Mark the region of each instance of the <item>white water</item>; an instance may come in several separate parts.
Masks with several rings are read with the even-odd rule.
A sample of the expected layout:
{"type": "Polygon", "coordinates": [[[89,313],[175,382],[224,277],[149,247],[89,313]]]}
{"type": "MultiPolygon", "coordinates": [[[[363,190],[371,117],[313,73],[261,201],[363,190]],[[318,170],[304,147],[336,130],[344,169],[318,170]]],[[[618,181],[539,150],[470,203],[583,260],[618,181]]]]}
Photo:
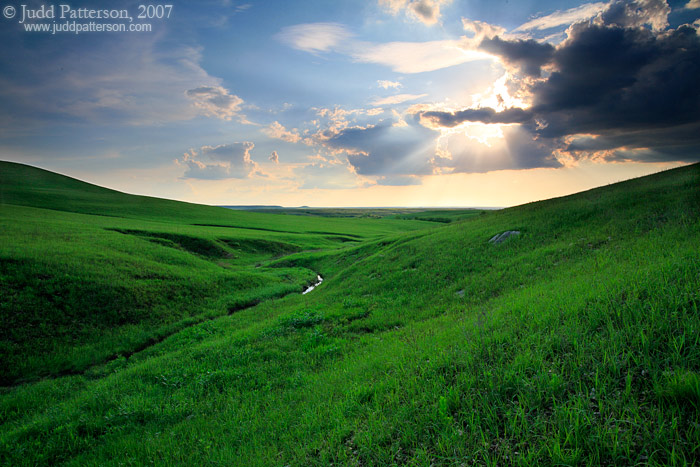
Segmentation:
{"type": "Polygon", "coordinates": [[[302,293],[303,295],[308,293],[312,291],[323,282],[323,278],[319,275],[317,275],[317,282],[314,284],[310,286],[302,293]]]}

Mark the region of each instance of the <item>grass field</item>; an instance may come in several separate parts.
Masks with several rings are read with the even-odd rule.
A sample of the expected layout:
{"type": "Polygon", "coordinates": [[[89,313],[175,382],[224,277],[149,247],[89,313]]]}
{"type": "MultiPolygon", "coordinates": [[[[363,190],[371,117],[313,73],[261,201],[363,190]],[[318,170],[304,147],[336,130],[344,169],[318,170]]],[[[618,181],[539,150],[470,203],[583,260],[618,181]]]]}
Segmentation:
{"type": "Polygon", "coordinates": [[[236,209],[256,212],[305,216],[353,218],[366,218],[415,219],[436,222],[447,223],[485,213],[484,209],[470,209],[446,208],[427,210],[420,208],[313,208],[249,207],[236,207],[236,209]]]}
{"type": "Polygon", "coordinates": [[[0,163],[0,296],[2,387],[0,391],[0,463],[4,465],[239,465],[244,466],[375,465],[694,465],[700,456],[700,165],[689,166],[570,196],[497,211],[411,213],[379,218],[299,216],[237,211],[121,194],[18,164],[0,163]],[[522,234],[496,246],[487,240],[508,229],[522,234]],[[313,293],[299,293],[320,273],[326,279],[313,293]]]}

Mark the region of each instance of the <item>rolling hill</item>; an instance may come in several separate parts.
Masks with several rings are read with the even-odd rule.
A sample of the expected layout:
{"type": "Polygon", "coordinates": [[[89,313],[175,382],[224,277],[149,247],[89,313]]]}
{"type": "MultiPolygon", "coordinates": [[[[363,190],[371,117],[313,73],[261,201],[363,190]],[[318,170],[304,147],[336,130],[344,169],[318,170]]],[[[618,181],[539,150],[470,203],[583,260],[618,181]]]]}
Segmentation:
{"type": "Polygon", "coordinates": [[[329,218],[241,212],[122,194],[18,164],[0,163],[0,303],[3,388],[0,394],[0,462],[9,465],[139,465],[151,463],[173,465],[685,465],[696,463],[700,434],[700,165],[696,164],[569,196],[468,217],[445,224],[408,219],[329,218]],[[499,245],[487,241],[504,230],[521,232],[499,245]],[[324,283],[306,296],[299,293],[319,273],[324,283]]]}

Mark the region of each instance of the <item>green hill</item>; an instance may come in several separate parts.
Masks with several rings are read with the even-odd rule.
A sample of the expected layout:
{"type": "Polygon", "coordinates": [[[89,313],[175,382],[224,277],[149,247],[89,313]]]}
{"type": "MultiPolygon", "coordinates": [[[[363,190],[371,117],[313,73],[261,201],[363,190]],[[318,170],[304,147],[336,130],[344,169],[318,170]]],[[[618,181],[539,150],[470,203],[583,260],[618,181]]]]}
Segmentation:
{"type": "MultiPolygon", "coordinates": [[[[203,224],[215,226],[302,233],[317,233],[325,228],[326,233],[344,233],[349,224],[342,219],[319,219],[313,218],[280,224],[279,217],[267,214],[232,210],[223,208],[127,194],[101,187],[41,169],[22,164],[0,161],[0,204],[24,206],[68,212],[143,220],[149,220],[191,225],[203,224]]],[[[400,232],[429,226],[425,223],[386,222],[380,225],[367,219],[362,219],[355,223],[362,236],[381,235],[391,231],[400,232]]]]}
{"type": "MultiPolygon", "coordinates": [[[[696,164],[574,195],[473,216],[446,224],[396,219],[337,219],[231,212],[183,204],[184,215],[142,213],[128,200],[118,207],[116,192],[99,192],[100,203],[79,186],[62,201],[42,201],[31,185],[12,175],[17,185],[0,199],[0,252],[3,324],[3,373],[7,386],[0,395],[0,463],[11,465],[221,464],[236,465],[693,465],[700,445],[700,165],[696,164]],[[296,293],[319,272],[324,283],[307,295],[296,293]],[[521,232],[498,245],[488,240],[505,231],[521,232]],[[240,222],[262,230],[199,226],[194,224],[236,225],[240,222]],[[100,209],[120,217],[93,216],[100,209]],[[121,285],[104,296],[107,285],[121,285]]],[[[69,190],[72,183],[52,181],[47,190],[69,190]]]]}
{"type": "Polygon", "coordinates": [[[248,305],[301,290],[316,279],[316,272],[304,268],[266,268],[266,261],[292,252],[322,248],[333,250],[383,235],[434,226],[430,222],[389,220],[381,221],[308,218],[300,219],[238,211],[120,193],[26,165],[0,162],[0,276],[3,286],[0,296],[0,384],[12,384],[45,376],[80,373],[95,364],[129,354],[197,322],[221,316],[248,305]]]}

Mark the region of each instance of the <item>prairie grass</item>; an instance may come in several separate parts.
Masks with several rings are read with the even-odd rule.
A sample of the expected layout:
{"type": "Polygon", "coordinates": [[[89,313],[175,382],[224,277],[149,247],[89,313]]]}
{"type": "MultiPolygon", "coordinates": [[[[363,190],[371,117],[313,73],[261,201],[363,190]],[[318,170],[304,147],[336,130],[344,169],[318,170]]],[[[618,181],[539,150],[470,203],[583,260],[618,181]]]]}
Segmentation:
{"type": "MultiPolygon", "coordinates": [[[[106,217],[2,204],[2,284],[12,284],[2,312],[16,338],[2,340],[12,359],[13,384],[0,391],[0,463],[11,465],[291,465],[695,465],[700,441],[700,166],[694,165],[562,198],[476,215],[449,224],[397,219],[336,219],[258,214],[250,219],[274,231],[195,226],[170,220],[106,217]],[[110,360],[94,355],[82,367],[74,363],[89,349],[111,356],[119,349],[139,349],[138,332],[157,337],[155,345],[110,360]],[[41,310],[60,310],[56,296],[70,296],[71,286],[77,289],[69,322],[41,310]],[[328,234],[301,233],[307,222],[339,222],[328,227],[316,223],[309,230],[336,233],[359,241],[342,243],[328,234]],[[307,296],[285,291],[313,281],[318,271],[326,280],[307,296]],[[499,245],[488,244],[489,237],[510,229],[522,234],[499,245]],[[38,332],[35,323],[49,333],[64,326],[73,340],[38,332]],[[20,366],[21,355],[33,355],[35,364],[20,366]],[[74,374],[60,373],[71,363],[82,370],[74,374]],[[47,344],[38,352],[23,341],[47,344]],[[95,306],[107,298],[114,302],[103,310],[95,306]],[[123,285],[117,292],[104,290],[108,284],[123,285]],[[131,313],[127,322],[116,309],[131,313]],[[406,221],[405,233],[394,226],[406,221]]],[[[229,219],[210,221],[191,210],[198,223],[239,222],[229,219]]]]}

